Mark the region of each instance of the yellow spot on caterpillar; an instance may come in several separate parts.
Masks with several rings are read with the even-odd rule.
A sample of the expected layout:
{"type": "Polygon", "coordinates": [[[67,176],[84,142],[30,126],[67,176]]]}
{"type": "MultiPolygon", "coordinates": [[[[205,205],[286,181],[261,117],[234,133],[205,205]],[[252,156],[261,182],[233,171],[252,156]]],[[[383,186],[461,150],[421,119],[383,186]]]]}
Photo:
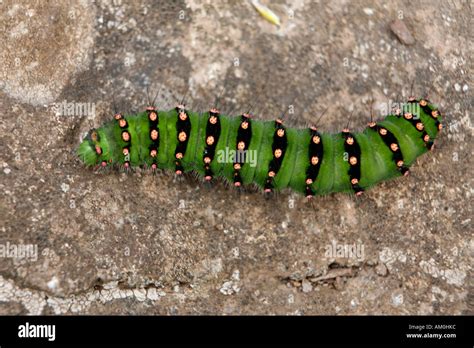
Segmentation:
{"type": "Polygon", "coordinates": [[[151,121],[156,121],[157,117],[157,113],[153,111],[151,113],[150,111],[149,118],[151,121]]]}
{"type": "Polygon", "coordinates": [[[214,138],[213,136],[209,136],[208,138],[207,136],[206,142],[208,146],[209,144],[209,146],[213,144],[215,139],[214,138]]]}
{"type": "Polygon", "coordinates": [[[128,142],[130,139],[130,135],[127,131],[123,131],[125,132],[122,132],[122,140],[126,142],[128,142]]]}
{"type": "Polygon", "coordinates": [[[184,142],[187,138],[187,136],[186,132],[183,131],[178,134],[178,139],[180,142],[184,142]]]}
{"type": "Polygon", "coordinates": [[[271,23],[277,26],[280,26],[280,20],[278,16],[275,13],[265,6],[261,4],[256,0],[252,0],[251,2],[252,4],[262,17],[271,23]]]}

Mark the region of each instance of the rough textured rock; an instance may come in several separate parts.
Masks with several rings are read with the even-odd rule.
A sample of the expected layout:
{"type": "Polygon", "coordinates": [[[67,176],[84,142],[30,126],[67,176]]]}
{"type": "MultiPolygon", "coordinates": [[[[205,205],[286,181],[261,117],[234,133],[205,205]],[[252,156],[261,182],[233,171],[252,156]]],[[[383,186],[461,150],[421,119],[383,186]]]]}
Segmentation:
{"type": "Polygon", "coordinates": [[[55,101],[72,76],[89,67],[94,40],[95,12],[95,7],[85,1],[79,1],[68,3],[57,1],[33,4],[29,1],[7,1],[1,3],[2,11],[1,29],[2,35],[2,49],[0,53],[1,77],[2,87],[6,94],[23,102],[38,106],[55,101]]]}
{"type": "Polygon", "coordinates": [[[379,2],[361,1],[354,7],[347,0],[320,4],[307,1],[267,3],[282,20],[280,29],[263,20],[249,3],[188,1],[168,4],[103,1],[74,4],[75,20],[69,20],[71,8],[59,3],[3,2],[0,14],[1,34],[0,153],[0,244],[36,245],[38,257],[0,258],[0,313],[186,314],[207,313],[230,314],[353,314],[374,313],[397,314],[449,314],[472,313],[472,202],[473,131],[472,124],[472,44],[468,35],[471,10],[465,2],[421,2],[415,12],[410,1],[379,2]],[[285,192],[268,202],[258,193],[247,192],[238,195],[221,183],[209,191],[191,177],[179,183],[170,175],[153,176],[146,172],[98,174],[83,168],[73,152],[84,132],[110,118],[115,109],[134,112],[145,107],[147,86],[152,94],[159,89],[159,107],[170,107],[187,92],[190,108],[209,108],[220,93],[223,111],[240,110],[255,102],[254,113],[261,119],[272,119],[282,114],[292,102],[296,111],[285,122],[300,126],[315,121],[327,106],[331,107],[318,125],[329,132],[342,128],[352,110],[351,127],[363,127],[369,118],[371,96],[375,107],[409,94],[412,81],[414,95],[429,95],[447,116],[447,126],[434,151],[418,160],[410,177],[381,184],[360,198],[340,194],[319,198],[309,205],[304,198],[285,192]],[[390,23],[401,15],[416,39],[416,44],[404,47],[390,31],[390,23]],[[93,103],[94,113],[65,117],[58,107],[63,103],[93,103]]]}

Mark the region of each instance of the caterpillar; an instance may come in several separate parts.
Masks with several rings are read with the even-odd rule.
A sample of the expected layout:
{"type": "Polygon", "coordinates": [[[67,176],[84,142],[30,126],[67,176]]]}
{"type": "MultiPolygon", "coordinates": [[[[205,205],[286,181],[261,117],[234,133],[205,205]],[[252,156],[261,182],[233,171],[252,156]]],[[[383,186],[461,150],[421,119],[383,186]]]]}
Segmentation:
{"type": "Polygon", "coordinates": [[[243,113],[237,117],[225,116],[215,107],[204,113],[191,112],[182,103],[168,111],[159,110],[154,106],[148,106],[144,112],[126,116],[118,113],[100,128],[90,130],[76,152],[85,165],[97,167],[129,168],[139,166],[156,170],[160,169],[173,170],[178,176],[191,171],[199,173],[207,183],[221,176],[239,187],[253,183],[268,193],[288,187],[308,197],[336,192],[351,192],[358,195],[379,182],[409,173],[409,168],[419,155],[433,149],[435,139],[442,128],[442,117],[437,108],[428,100],[410,97],[407,102],[379,122],[371,121],[362,132],[351,132],[347,127],[338,133],[323,133],[315,126],[301,129],[286,127],[281,119],[270,121],[256,120],[250,113],[243,113]]]}

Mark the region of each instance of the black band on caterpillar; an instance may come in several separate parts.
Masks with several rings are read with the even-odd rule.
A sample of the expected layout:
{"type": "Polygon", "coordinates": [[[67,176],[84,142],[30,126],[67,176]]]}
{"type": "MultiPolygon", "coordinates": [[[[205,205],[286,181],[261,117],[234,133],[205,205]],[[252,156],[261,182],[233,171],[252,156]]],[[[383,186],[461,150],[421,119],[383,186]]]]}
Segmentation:
{"type": "Polygon", "coordinates": [[[268,175],[264,187],[264,192],[269,193],[273,190],[273,182],[274,178],[278,173],[281,167],[286,151],[287,145],[288,145],[286,133],[285,128],[282,123],[279,119],[275,121],[275,131],[273,137],[272,149],[273,157],[269,164],[268,175]]]}
{"type": "Polygon", "coordinates": [[[354,135],[350,133],[348,129],[344,129],[341,133],[344,139],[344,146],[345,152],[349,155],[347,160],[350,166],[348,173],[349,175],[351,186],[354,191],[355,195],[361,195],[364,191],[359,185],[361,174],[361,154],[360,147],[354,135]]]}
{"type": "Polygon", "coordinates": [[[384,127],[378,125],[374,122],[369,123],[369,128],[377,132],[393,154],[392,158],[402,175],[408,175],[409,168],[404,165],[403,155],[400,149],[399,143],[394,134],[384,127]]]}
{"type": "Polygon", "coordinates": [[[309,127],[310,137],[310,141],[308,149],[308,153],[309,165],[306,172],[306,179],[305,184],[306,186],[305,191],[306,197],[311,198],[315,193],[313,189],[312,190],[312,185],[318,176],[323,156],[323,145],[321,135],[318,131],[316,127],[309,127]]]}
{"type": "MultiPolygon", "coordinates": [[[[426,131],[425,126],[421,118],[417,114],[409,112],[403,112],[403,119],[409,122],[418,132],[422,133],[421,138],[424,142],[426,147],[430,150],[432,149],[434,142],[430,138],[426,131]]],[[[395,111],[395,115],[400,118],[403,110],[398,109],[395,111]]],[[[408,101],[413,104],[417,102],[413,98],[408,101]]],[[[434,111],[437,116],[438,111],[434,109],[434,111]]],[[[412,109],[414,108],[409,108],[412,109]]]]}
{"type": "Polygon", "coordinates": [[[439,132],[442,128],[442,126],[438,118],[440,115],[440,114],[438,110],[433,110],[429,107],[428,102],[428,101],[424,99],[420,99],[418,102],[424,113],[431,116],[431,118],[435,121],[435,125],[439,132]]]}
{"type": "MultiPolygon", "coordinates": [[[[439,117],[441,117],[441,115],[438,109],[433,109],[428,105],[429,103],[430,102],[426,99],[420,99],[418,100],[414,97],[409,97],[407,102],[414,103],[418,103],[422,109],[424,113],[428,115],[435,121],[435,125],[437,129],[438,132],[442,130],[442,124],[439,120],[439,117]]],[[[431,150],[432,145],[432,143],[430,148],[431,150]]]]}
{"type": "Polygon", "coordinates": [[[233,178],[234,186],[239,187],[242,185],[242,179],[240,173],[241,168],[245,163],[245,159],[246,155],[245,151],[249,148],[252,135],[252,126],[249,114],[241,114],[241,122],[238,129],[237,133],[236,150],[237,150],[236,157],[233,164],[234,170],[233,178]]]}
{"type": "Polygon", "coordinates": [[[179,175],[183,174],[184,170],[181,161],[185,155],[189,139],[191,128],[191,123],[189,119],[189,116],[184,106],[185,105],[179,105],[175,108],[178,114],[177,122],[176,120],[177,138],[178,142],[176,147],[175,154],[176,161],[175,164],[175,173],[179,175]]]}
{"type": "Polygon", "coordinates": [[[423,123],[420,118],[413,114],[408,112],[404,112],[403,119],[411,123],[418,132],[422,133],[421,137],[424,142],[426,147],[430,150],[433,146],[433,142],[431,141],[429,136],[425,130],[425,127],[423,123]]]}
{"type": "Polygon", "coordinates": [[[220,137],[221,130],[221,126],[219,116],[219,111],[214,108],[209,111],[209,115],[206,127],[206,140],[205,149],[203,154],[203,158],[205,174],[205,180],[209,181],[212,180],[213,174],[211,168],[210,170],[211,163],[214,158],[215,154],[215,150],[220,137]]]}
{"type": "Polygon", "coordinates": [[[153,170],[157,168],[157,159],[159,143],[159,131],[158,127],[159,123],[159,116],[157,111],[155,107],[149,106],[146,110],[149,123],[149,136],[152,142],[149,147],[149,154],[152,158],[152,162],[151,166],[153,170]]]}
{"type": "Polygon", "coordinates": [[[115,121],[116,119],[118,124],[121,131],[121,137],[124,144],[122,147],[122,153],[124,157],[124,165],[125,169],[130,167],[130,162],[131,140],[131,136],[129,131],[128,130],[128,123],[126,119],[124,118],[122,114],[118,113],[114,115],[115,121]]]}

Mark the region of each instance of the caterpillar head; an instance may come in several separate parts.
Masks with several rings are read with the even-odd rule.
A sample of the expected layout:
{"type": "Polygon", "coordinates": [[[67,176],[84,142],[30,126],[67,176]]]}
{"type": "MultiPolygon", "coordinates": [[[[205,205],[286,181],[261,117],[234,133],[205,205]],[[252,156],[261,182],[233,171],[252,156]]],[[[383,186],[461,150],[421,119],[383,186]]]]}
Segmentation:
{"type": "Polygon", "coordinates": [[[100,141],[100,137],[99,132],[95,129],[91,129],[83,140],[79,146],[77,150],[77,154],[82,161],[85,165],[90,166],[98,164],[100,160],[106,165],[107,163],[104,158],[104,148],[100,141]]]}

